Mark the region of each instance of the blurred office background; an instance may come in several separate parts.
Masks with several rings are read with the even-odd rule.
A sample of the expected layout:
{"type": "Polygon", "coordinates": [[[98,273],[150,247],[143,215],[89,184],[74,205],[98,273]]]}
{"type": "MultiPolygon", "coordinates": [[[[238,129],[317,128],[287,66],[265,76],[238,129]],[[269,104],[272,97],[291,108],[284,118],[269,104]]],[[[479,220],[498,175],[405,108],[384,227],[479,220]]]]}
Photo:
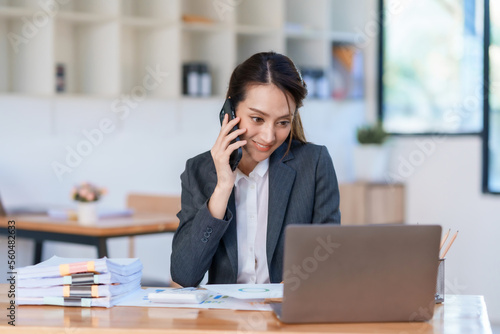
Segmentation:
{"type": "MultiPolygon", "coordinates": [[[[20,1],[0,0],[0,194],[6,209],[19,208],[75,207],[70,197],[71,187],[86,180],[110,190],[98,205],[108,208],[124,208],[127,194],[133,192],[180,195],[180,177],[187,159],[211,148],[220,127],[218,116],[231,70],[254,52],[273,50],[288,54],[301,69],[311,92],[301,112],[308,140],[329,147],[340,184],[358,181],[356,129],[362,125],[375,123],[379,116],[379,83],[383,84],[384,127],[394,134],[384,143],[387,166],[381,183],[403,183],[405,191],[405,224],[439,224],[460,234],[446,258],[447,293],[484,295],[492,323],[500,324],[500,247],[497,239],[500,234],[499,159],[499,95],[489,94],[488,139],[484,135],[484,128],[484,0],[384,1],[384,79],[379,76],[380,1],[371,0],[271,0],[188,0],[168,0],[20,1]]],[[[136,237],[136,255],[142,259],[145,275],[168,282],[171,234],[136,237]]],[[[492,36],[489,55],[491,86],[499,91],[499,3],[491,1],[490,11],[492,36]]],[[[96,250],[90,247],[48,241],[44,246],[43,260],[51,256],[96,257],[96,250]]],[[[30,240],[18,240],[18,266],[31,264],[34,245],[30,240]]],[[[123,257],[128,255],[128,239],[109,240],[110,257],[123,257]]],[[[6,272],[6,238],[0,238],[0,267],[6,272]]]]}

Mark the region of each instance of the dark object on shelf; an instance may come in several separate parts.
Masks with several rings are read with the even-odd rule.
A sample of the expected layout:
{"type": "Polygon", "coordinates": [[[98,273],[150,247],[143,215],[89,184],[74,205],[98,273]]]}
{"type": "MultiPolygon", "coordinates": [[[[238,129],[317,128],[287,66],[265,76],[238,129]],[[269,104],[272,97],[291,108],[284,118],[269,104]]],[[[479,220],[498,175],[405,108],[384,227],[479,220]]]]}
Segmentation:
{"type": "Polygon", "coordinates": [[[211,75],[206,64],[200,64],[199,68],[200,82],[200,95],[203,96],[210,96],[211,94],[211,75]]]}
{"type": "Polygon", "coordinates": [[[66,90],[66,84],[65,69],[65,65],[63,64],[57,64],[56,67],[56,92],[65,92],[66,90]]]}
{"type": "Polygon", "coordinates": [[[211,96],[211,75],[208,69],[208,65],[205,63],[193,62],[183,64],[183,95],[192,96],[211,96]]]}
{"type": "Polygon", "coordinates": [[[323,69],[315,68],[303,67],[301,71],[303,79],[306,84],[308,92],[308,98],[314,98],[327,99],[331,97],[330,86],[328,80],[323,69]]]}

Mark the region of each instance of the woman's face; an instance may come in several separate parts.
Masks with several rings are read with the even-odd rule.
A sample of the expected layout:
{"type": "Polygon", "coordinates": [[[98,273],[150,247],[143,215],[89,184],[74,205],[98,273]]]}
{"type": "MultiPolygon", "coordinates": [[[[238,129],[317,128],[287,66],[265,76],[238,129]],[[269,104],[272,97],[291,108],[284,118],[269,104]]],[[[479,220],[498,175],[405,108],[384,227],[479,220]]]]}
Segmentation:
{"type": "Polygon", "coordinates": [[[247,140],[247,144],[243,147],[243,156],[238,168],[244,173],[248,175],[260,161],[267,159],[287,138],[291,130],[292,117],[289,110],[295,110],[295,104],[292,98],[287,99],[284,93],[276,86],[272,84],[265,85],[252,85],[247,88],[246,94],[246,98],[239,103],[236,110],[236,115],[241,118],[238,127],[248,129],[239,139],[247,140]]]}

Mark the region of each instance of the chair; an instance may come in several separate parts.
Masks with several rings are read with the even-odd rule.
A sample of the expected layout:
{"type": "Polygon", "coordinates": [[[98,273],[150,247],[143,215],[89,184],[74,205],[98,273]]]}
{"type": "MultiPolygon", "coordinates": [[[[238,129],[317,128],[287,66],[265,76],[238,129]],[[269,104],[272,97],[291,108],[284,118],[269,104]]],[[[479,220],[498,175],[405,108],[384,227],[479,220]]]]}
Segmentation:
{"type": "MultiPolygon", "coordinates": [[[[181,208],[181,201],[180,196],[143,194],[137,193],[130,193],[127,197],[127,207],[133,209],[137,213],[160,213],[177,214],[181,208]]],[[[170,283],[143,279],[142,284],[145,286],[155,286],[153,287],[170,286],[179,287],[176,283],[172,282],[170,283]]],[[[132,235],[129,239],[129,257],[135,257],[135,243],[134,238],[132,235]]]]}
{"type": "Polygon", "coordinates": [[[145,212],[177,214],[181,208],[181,200],[179,196],[172,196],[158,195],[144,194],[132,193],[127,196],[127,207],[135,210],[135,212],[145,212]]]}

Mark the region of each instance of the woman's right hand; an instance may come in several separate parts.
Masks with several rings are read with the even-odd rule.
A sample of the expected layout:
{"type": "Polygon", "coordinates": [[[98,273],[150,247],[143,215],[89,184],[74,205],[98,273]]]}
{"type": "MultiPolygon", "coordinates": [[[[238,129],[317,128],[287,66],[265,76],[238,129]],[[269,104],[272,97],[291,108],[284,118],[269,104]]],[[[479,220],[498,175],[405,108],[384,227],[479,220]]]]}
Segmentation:
{"type": "Polygon", "coordinates": [[[241,140],[231,144],[234,139],[246,132],[246,129],[238,129],[230,133],[231,129],[238,124],[241,118],[237,117],[228,122],[228,115],[225,115],[218,138],[210,151],[215,165],[217,176],[217,184],[209,202],[209,210],[214,217],[219,219],[223,219],[226,209],[228,200],[233,188],[236,176],[236,172],[231,170],[229,163],[230,156],[232,152],[242,146],[246,145],[246,140],[241,140]]]}

